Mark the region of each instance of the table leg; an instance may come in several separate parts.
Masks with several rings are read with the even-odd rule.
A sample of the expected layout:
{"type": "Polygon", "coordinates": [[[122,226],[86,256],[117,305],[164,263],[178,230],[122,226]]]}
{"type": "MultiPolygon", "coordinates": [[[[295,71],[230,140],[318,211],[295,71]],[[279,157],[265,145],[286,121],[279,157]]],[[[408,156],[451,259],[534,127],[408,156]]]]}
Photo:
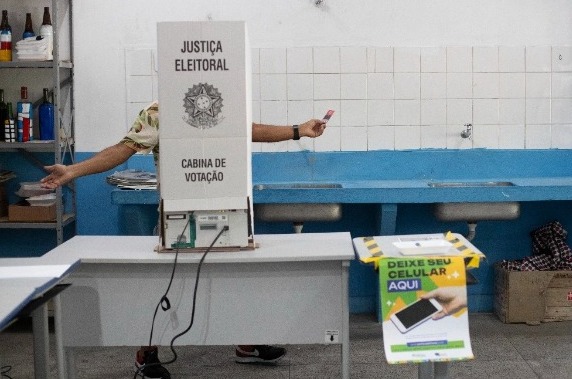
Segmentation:
{"type": "Polygon", "coordinates": [[[44,303],[32,312],[33,341],[34,351],[34,373],[36,379],[47,379],[49,370],[48,362],[49,354],[49,339],[48,316],[48,310],[47,303],[44,303]]]}
{"type": "Polygon", "coordinates": [[[342,281],[341,288],[342,286],[342,310],[343,314],[342,329],[342,344],[341,348],[342,360],[342,379],[350,379],[349,357],[350,355],[349,332],[349,283],[348,285],[349,277],[348,271],[349,269],[349,262],[343,262],[341,267],[342,271],[341,279],[342,281]]]}
{"type": "Polygon", "coordinates": [[[68,347],[64,349],[64,353],[66,368],[67,379],[74,379],[76,378],[76,374],[75,355],[74,348],[68,347]]]}
{"type": "Polygon", "coordinates": [[[66,379],[67,377],[66,373],[65,360],[63,341],[62,323],[61,314],[61,304],[60,295],[53,297],[54,315],[55,338],[56,344],[56,354],[57,358],[58,378],[61,379],[66,379]]]}

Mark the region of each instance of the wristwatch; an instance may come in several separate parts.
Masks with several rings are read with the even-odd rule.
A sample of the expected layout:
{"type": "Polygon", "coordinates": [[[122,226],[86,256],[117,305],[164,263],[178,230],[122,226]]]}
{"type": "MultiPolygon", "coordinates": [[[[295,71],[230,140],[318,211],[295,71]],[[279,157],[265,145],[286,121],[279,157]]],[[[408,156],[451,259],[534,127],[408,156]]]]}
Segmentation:
{"type": "Polygon", "coordinates": [[[297,125],[293,125],[293,140],[300,140],[299,130],[299,126],[297,125]]]}

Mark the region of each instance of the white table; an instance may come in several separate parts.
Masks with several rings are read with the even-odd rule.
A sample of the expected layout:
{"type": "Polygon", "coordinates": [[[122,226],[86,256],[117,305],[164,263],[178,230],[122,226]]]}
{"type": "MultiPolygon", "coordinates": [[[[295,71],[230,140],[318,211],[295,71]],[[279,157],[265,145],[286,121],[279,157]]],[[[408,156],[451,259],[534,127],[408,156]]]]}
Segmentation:
{"type": "MultiPolygon", "coordinates": [[[[200,274],[194,325],[188,333],[176,341],[177,345],[297,344],[330,343],[341,344],[342,376],[349,379],[349,339],[348,272],[350,261],[355,258],[350,233],[317,233],[313,234],[257,235],[255,240],[259,247],[254,250],[234,252],[210,252],[206,258],[200,274]]],[[[64,343],[68,357],[68,374],[73,375],[73,348],[85,346],[135,346],[148,344],[152,318],[156,305],[166,290],[171,274],[175,253],[155,253],[158,237],[94,236],[76,236],[45,255],[47,259],[59,260],[73,257],[81,259],[81,266],[70,278],[73,285],[62,294],[64,343]]],[[[175,277],[169,295],[172,309],[166,312],[158,311],[152,344],[169,345],[173,337],[189,326],[193,291],[200,253],[180,253],[175,277]]]]}
{"type": "Polygon", "coordinates": [[[57,264],[51,264],[40,258],[6,258],[0,260],[0,330],[5,328],[18,318],[19,314],[27,307],[32,306],[32,314],[34,345],[34,374],[36,379],[43,379],[48,377],[49,369],[48,361],[49,353],[49,337],[47,300],[53,299],[54,309],[55,331],[59,378],[65,378],[64,354],[61,323],[61,308],[58,294],[61,289],[56,288],[68,274],[79,265],[79,260],[75,259],[65,261],[61,261],[57,264]]]}

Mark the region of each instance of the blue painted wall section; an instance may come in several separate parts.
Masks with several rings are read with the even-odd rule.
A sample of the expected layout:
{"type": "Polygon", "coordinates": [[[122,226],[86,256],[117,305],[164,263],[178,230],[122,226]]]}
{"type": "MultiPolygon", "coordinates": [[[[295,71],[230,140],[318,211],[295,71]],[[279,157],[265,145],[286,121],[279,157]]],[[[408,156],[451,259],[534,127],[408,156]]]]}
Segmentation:
{"type": "Polygon", "coordinates": [[[475,179],[497,177],[570,177],[572,173],[572,166],[568,165],[566,159],[572,158],[572,150],[498,150],[473,149],[469,150],[421,150],[399,151],[344,152],[322,153],[305,152],[295,153],[253,153],[253,182],[323,181],[328,180],[353,181],[376,180],[400,180],[461,179],[475,179]]]}
{"type": "MultiPolygon", "coordinates": [[[[468,228],[464,222],[447,223],[440,222],[433,216],[433,203],[445,199],[459,201],[513,201],[516,196],[521,203],[521,217],[512,221],[483,221],[478,223],[474,244],[487,255],[487,260],[474,273],[480,283],[469,287],[469,309],[473,312],[488,312],[492,310],[493,288],[493,263],[503,259],[519,259],[531,254],[530,231],[551,221],[559,220],[567,230],[572,231],[572,164],[572,150],[417,150],[411,151],[338,152],[332,153],[253,153],[253,184],[271,183],[330,182],[342,183],[345,188],[323,191],[319,190],[254,192],[254,202],[313,202],[321,199],[327,202],[343,199],[343,216],[340,221],[329,223],[305,223],[303,233],[349,231],[353,237],[373,235],[431,233],[450,231],[466,234],[468,228]],[[520,183],[514,188],[490,192],[480,189],[429,189],[426,182],[440,180],[508,180],[520,183]]],[[[115,189],[104,181],[112,171],[77,180],[78,217],[77,232],[84,235],[150,235],[157,219],[157,194],[153,192],[122,191],[118,197],[115,189]]],[[[372,267],[356,261],[350,267],[350,309],[352,313],[374,313],[376,305],[377,279],[372,267]]],[[[18,250],[18,255],[37,256],[47,244],[40,240],[37,247],[23,241],[24,230],[20,236],[11,236],[15,231],[8,231],[3,238],[2,252],[5,257],[18,250]]],[[[255,221],[255,233],[290,233],[294,230],[289,223],[267,223],[255,221]]],[[[133,156],[125,166],[116,169],[135,168],[154,170],[152,158],[148,156],[133,156]]],[[[76,160],[83,160],[93,153],[77,153],[76,160]]],[[[40,172],[31,175],[35,181],[44,174],[40,172]]]]}
{"type": "MultiPolygon", "coordinates": [[[[151,234],[157,219],[157,194],[145,193],[155,199],[153,205],[143,205],[134,207],[124,206],[119,207],[112,202],[111,192],[117,188],[106,183],[106,178],[115,172],[130,169],[136,169],[155,172],[152,156],[135,155],[125,164],[107,172],[80,178],[76,180],[78,205],[77,204],[78,222],[78,234],[85,235],[132,235],[151,234]]],[[[79,153],[75,155],[78,161],[83,161],[94,154],[79,153]]]]}

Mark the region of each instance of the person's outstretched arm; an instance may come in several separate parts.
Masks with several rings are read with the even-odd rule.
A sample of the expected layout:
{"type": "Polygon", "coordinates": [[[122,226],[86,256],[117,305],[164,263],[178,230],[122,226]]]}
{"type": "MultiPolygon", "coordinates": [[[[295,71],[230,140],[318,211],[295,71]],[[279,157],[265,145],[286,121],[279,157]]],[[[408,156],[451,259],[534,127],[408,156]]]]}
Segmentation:
{"type": "Polygon", "coordinates": [[[74,164],[68,166],[60,164],[45,166],[45,170],[50,174],[41,179],[42,187],[52,189],[66,184],[72,180],[79,177],[107,171],[127,161],[136,151],[122,143],[118,143],[103,150],[87,160],[74,164]]]}
{"type": "MultiPolygon", "coordinates": [[[[253,123],[252,128],[252,142],[278,142],[293,139],[294,135],[293,126],[279,126],[253,123]]],[[[321,136],[325,129],[326,125],[324,121],[316,119],[311,119],[298,126],[299,136],[304,137],[315,138],[321,136]]]]}

